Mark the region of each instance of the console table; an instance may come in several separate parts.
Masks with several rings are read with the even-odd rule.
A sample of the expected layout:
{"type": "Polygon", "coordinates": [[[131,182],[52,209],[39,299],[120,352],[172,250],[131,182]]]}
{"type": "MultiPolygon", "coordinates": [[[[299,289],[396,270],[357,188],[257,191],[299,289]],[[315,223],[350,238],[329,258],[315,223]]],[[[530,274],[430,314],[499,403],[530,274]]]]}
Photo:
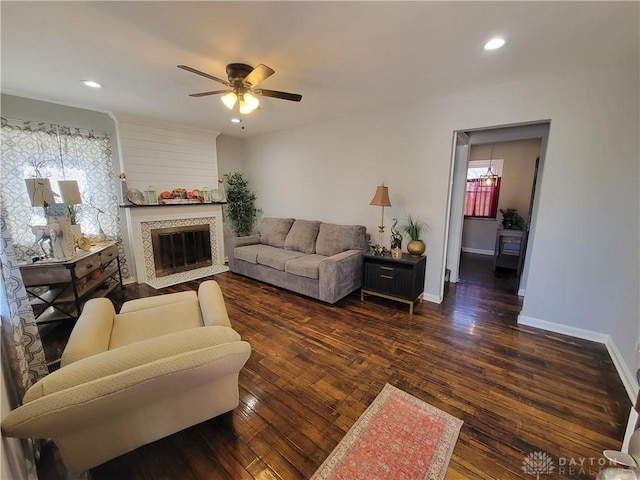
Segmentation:
{"type": "Polygon", "coordinates": [[[364,263],[364,282],[361,291],[361,302],[366,294],[368,294],[401,302],[409,305],[409,314],[413,314],[415,301],[423,301],[426,263],[426,256],[414,257],[405,253],[400,259],[394,259],[388,254],[377,256],[371,253],[364,253],[363,257],[364,263]]]}
{"type": "Polygon", "coordinates": [[[77,320],[82,310],[82,306],[91,298],[103,297],[119,286],[123,289],[121,269],[117,243],[109,243],[105,245],[92,247],[90,251],[80,253],[75,258],[63,261],[52,259],[47,259],[28,264],[20,264],[19,268],[38,324],[42,324],[66,320],[77,320]]]}
{"type": "Polygon", "coordinates": [[[525,249],[526,234],[524,230],[501,229],[497,229],[496,238],[493,270],[495,271],[497,267],[516,270],[517,275],[520,275],[522,269],[525,249]]]}

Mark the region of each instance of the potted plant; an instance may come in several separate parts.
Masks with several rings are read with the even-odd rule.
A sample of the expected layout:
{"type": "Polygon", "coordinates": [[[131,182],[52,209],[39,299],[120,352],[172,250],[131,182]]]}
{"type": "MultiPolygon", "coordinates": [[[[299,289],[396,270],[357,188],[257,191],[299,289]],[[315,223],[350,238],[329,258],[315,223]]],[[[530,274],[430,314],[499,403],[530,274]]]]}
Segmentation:
{"type": "Polygon", "coordinates": [[[246,236],[251,234],[256,220],[261,211],[255,206],[256,196],[249,187],[249,182],[244,178],[242,173],[236,172],[236,173],[224,175],[226,186],[226,195],[227,203],[226,216],[231,222],[236,236],[246,236]]]}
{"type": "Polygon", "coordinates": [[[500,209],[500,214],[501,212],[503,218],[502,225],[504,229],[523,230],[526,226],[524,218],[517,213],[517,209],[509,208],[505,209],[500,209]]]}
{"type": "Polygon", "coordinates": [[[408,223],[402,229],[410,236],[411,240],[407,245],[407,250],[411,256],[419,257],[423,255],[426,249],[426,245],[420,238],[422,232],[427,229],[427,225],[425,221],[419,217],[413,217],[410,213],[408,216],[408,223]]]}

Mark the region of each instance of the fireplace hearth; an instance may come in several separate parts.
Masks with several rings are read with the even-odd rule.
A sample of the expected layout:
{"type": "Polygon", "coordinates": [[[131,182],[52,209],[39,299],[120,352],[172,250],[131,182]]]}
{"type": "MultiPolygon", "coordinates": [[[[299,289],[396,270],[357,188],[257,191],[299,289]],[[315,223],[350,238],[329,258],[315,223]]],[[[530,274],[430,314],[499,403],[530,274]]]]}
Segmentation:
{"type": "Polygon", "coordinates": [[[151,229],[151,236],[156,278],[199,268],[212,266],[212,257],[210,231],[208,224],[151,229]]]}

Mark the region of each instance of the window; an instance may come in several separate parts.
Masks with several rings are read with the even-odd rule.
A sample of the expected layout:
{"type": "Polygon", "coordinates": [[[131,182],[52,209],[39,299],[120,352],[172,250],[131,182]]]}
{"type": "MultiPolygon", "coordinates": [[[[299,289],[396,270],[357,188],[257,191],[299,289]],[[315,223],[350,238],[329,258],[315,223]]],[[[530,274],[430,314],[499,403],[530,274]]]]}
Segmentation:
{"type": "Polygon", "coordinates": [[[465,194],[464,217],[468,218],[485,218],[494,219],[497,217],[498,205],[498,200],[502,174],[503,160],[500,159],[496,160],[485,160],[469,161],[465,194]],[[490,168],[495,175],[495,179],[488,182],[486,176],[490,168]]]}
{"type": "Polygon", "coordinates": [[[110,139],[106,133],[70,127],[2,118],[1,131],[3,167],[2,188],[0,192],[3,219],[7,222],[18,260],[26,260],[39,253],[30,225],[46,224],[43,208],[31,206],[25,183],[25,178],[41,177],[49,179],[53,190],[58,190],[57,180],[77,180],[84,203],[77,206],[82,232],[89,236],[103,231],[109,240],[121,241],[122,236],[116,197],[110,139]]]}

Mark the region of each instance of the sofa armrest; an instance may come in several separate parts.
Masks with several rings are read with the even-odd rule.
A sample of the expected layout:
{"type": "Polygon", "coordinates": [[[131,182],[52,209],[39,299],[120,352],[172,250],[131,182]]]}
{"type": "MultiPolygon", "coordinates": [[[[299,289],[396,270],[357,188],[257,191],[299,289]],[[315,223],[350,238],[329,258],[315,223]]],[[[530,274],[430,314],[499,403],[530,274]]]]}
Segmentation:
{"type": "Polygon", "coordinates": [[[75,325],[62,355],[61,366],[63,367],[79,360],[107,351],[109,347],[115,312],[112,302],[106,298],[98,298],[87,301],[83,308],[82,312],[75,325]]]}
{"type": "Polygon", "coordinates": [[[234,249],[238,247],[250,245],[259,244],[260,242],[260,235],[259,234],[255,235],[239,237],[231,237],[226,240],[225,245],[225,250],[227,257],[228,265],[231,271],[235,273],[235,264],[234,249]]]}
{"type": "Polygon", "coordinates": [[[347,251],[328,257],[321,262],[319,268],[319,294],[320,300],[333,304],[343,297],[362,286],[363,250],[347,250],[347,251]]]}

